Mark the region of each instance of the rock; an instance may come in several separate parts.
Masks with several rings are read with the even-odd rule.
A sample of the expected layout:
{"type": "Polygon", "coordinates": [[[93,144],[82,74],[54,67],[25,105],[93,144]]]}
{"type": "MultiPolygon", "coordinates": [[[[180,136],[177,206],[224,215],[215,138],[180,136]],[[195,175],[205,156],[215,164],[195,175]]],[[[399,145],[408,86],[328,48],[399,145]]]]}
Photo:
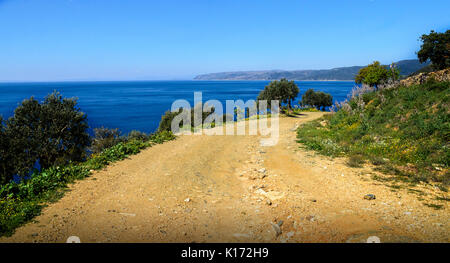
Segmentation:
{"type": "Polygon", "coordinates": [[[258,190],[257,189],[255,193],[263,195],[267,195],[267,192],[260,188],[258,190]]]}
{"type": "Polygon", "coordinates": [[[250,235],[246,234],[238,233],[234,233],[233,236],[237,238],[250,238],[250,235]]]}
{"type": "Polygon", "coordinates": [[[279,235],[281,235],[282,232],[280,226],[277,224],[271,223],[272,227],[275,232],[277,238],[279,235]]]}
{"type": "Polygon", "coordinates": [[[283,225],[284,221],[282,220],[281,219],[278,223],[278,226],[282,227],[281,226],[283,225]]]}
{"type": "Polygon", "coordinates": [[[406,215],[411,215],[412,213],[408,211],[403,213],[406,215]]]}
{"type": "Polygon", "coordinates": [[[317,200],[315,199],[310,199],[311,202],[317,202],[317,200]]]}
{"type": "Polygon", "coordinates": [[[264,168],[262,168],[258,170],[258,172],[263,173],[267,172],[266,171],[266,169],[264,168]]]}
{"type": "Polygon", "coordinates": [[[372,200],[376,199],[375,195],[371,194],[366,194],[364,197],[364,199],[368,200],[372,200]]]}
{"type": "Polygon", "coordinates": [[[270,199],[266,199],[266,204],[270,206],[272,203],[270,199]]]}
{"type": "Polygon", "coordinates": [[[130,213],[118,213],[121,215],[125,216],[129,216],[133,217],[137,215],[136,214],[130,213]]]}
{"type": "Polygon", "coordinates": [[[315,217],[312,215],[310,215],[306,217],[307,220],[313,222],[315,221],[315,217]]]}
{"type": "Polygon", "coordinates": [[[286,234],[286,235],[289,240],[293,235],[294,237],[294,232],[292,231],[291,231],[286,234]]]}
{"type": "Polygon", "coordinates": [[[187,198],[183,201],[188,202],[192,201],[189,199],[191,198],[187,198]]]}

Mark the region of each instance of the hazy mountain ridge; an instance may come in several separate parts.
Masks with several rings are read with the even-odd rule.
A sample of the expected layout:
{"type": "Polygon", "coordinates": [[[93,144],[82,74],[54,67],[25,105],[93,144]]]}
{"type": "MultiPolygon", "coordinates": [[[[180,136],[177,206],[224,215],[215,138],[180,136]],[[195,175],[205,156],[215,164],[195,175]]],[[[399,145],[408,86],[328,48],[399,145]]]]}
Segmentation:
{"type": "MultiPolygon", "coordinates": [[[[272,80],[284,78],[295,80],[321,80],[325,81],[338,80],[353,80],[359,70],[365,66],[353,66],[351,67],[342,67],[330,69],[316,70],[295,70],[291,71],[283,70],[249,71],[223,72],[198,75],[193,79],[198,80],[272,80]]],[[[428,65],[429,63],[420,64],[418,60],[413,59],[411,60],[403,60],[395,63],[400,69],[400,74],[406,76],[428,65]]]]}

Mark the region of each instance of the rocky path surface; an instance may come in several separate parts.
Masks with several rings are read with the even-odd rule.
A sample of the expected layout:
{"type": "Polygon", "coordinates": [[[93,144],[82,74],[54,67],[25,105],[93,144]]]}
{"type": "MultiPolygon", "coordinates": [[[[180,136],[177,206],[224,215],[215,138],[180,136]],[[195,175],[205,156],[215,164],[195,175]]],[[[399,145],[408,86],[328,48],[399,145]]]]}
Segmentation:
{"type": "MultiPolygon", "coordinates": [[[[266,147],[260,145],[261,136],[181,136],[174,141],[152,147],[126,160],[116,163],[84,180],[76,182],[61,200],[48,206],[35,221],[19,228],[13,236],[0,238],[0,242],[65,242],[69,236],[78,236],[82,242],[365,242],[369,236],[378,236],[382,242],[450,242],[450,230],[448,206],[444,201],[444,209],[437,210],[423,205],[417,195],[406,189],[395,190],[371,179],[372,167],[349,168],[343,159],[332,159],[301,149],[295,139],[295,128],[304,122],[320,117],[323,113],[307,113],[296,118],[280,117],[280,141],[276,146],[266,147]],[[365,194],[375,194],[376,200],[364,200],[365,194]]],[[[446,194],[424,185],[421,190],[432,196],[446,194]]]]}

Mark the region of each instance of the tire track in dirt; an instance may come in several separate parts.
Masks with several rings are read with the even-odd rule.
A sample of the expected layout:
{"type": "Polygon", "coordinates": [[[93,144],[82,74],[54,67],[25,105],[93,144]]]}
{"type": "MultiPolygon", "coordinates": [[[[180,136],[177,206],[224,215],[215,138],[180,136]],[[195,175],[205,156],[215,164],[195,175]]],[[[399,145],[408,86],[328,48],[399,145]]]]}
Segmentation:
{"type": "Polygon", "coordinates": [[[393,192],[386,186],[367,178],[364,174],[373,172],[370,167],[359,169],[346,167],[344,159],[331,159],[300,149],[295,138],[295,128],[304,122],[320,117],[324,113],[306,113],[295,118],[280,117],[280,142],[274,147],[264,147],[260,145],[261,136],[179,136],[176,140],[152,147],[126,160],[114,164],[84,180],[76,182],[61,200],[48,206],[36,220],[18,229],[12,237],[1,238],[0,242],[65,242],[69,236],[79,236],[82,242],[363,242],[371,235],[379,236],[382,242],[449,241],[449,220],[448,207],[438,211],[423,206],[416,196],[403,192],[393,192]],[[374,193],[378,199],[370,201],[362,199],[366,193],[374,193]]]}

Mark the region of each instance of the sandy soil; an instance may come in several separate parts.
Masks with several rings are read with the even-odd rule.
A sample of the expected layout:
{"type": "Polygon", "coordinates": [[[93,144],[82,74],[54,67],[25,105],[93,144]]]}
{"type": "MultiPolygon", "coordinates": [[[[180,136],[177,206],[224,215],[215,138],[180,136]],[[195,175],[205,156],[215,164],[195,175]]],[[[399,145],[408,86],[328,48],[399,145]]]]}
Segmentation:
{"type": "Polygon", "coordinates": [[[307,113],[296,118],[280,117],[280,141],[276,146],[264,147],[260,145],[261,136],[180,136],[174,141],[152,147],[126,160],[116,163],[84,180],[76,182],[61,200],[48,206],[36,220],[18,229],[12,237],[1,238],[0,242],[65,242],[69,236],[78,236],[82,242],[365,242],[369,236],[378,236],[382,242],[449,242],[450,232],[448,205],[443,200],[444,209],[437,210],[423,205],[427,201],[436,203],[433,197],[447,195],[430,186],[419,186],[420,190],[428,194],[419,196],[407,189],[396,190],[371,179],[372,167],[350,168],[345,164],[345,159],[331,159],[300,148],[295,139],[295,128],[303,122],[320,117],[323,113],[307,113]],[[375,194],[376,200],[364,200],[365,194],[375,194]]]}

